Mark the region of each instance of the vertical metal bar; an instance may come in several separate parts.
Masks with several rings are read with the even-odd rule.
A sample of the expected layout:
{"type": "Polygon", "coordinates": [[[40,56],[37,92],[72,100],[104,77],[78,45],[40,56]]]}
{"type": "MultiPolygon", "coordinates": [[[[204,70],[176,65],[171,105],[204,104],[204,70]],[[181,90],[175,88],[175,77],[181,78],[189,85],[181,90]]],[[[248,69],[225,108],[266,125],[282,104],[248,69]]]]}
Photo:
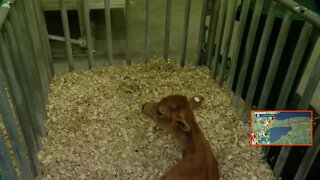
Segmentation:
{"type": "Polygon", "coordinates": [[[311,167],[315,160],[317,155],[320,150],[320,125],[316,130],[314,137],[314,145],[309,147],[308,148],[304,156],[297,172],[294,178],[294,180],[297,180],[306,179],[307,176],[309,171],[310,171],[311,167]]]}
{"type": "Polygon", "coordinates": [[[146,0],[146,14],[145,31],[145,57],[144,57],[145,59],[145,63],[147,63],[149,59],[149,46],[150,42],[149,42],[150,26],[150,0],[146,0]]]}
{"type": "MultiPolygon", "coordinates": [[[[0,99],[2,100],[0,104],[0,113],[2,116],[4,123],[6,129],[13,148],[13,151],[17,161],[19,169],[20,169],[21,175],[23,177],[26,179],[32,179],[33,176],[29,162],[29,157],[27,153],[27,148],[25,142],[23,141],[24,139],[23,135],[19,126],[18,127],[19,123],[16,120],[14,113],[14,109],[11,109],[10,100],[7,94],[5,83],[4,73],[2,72],[2,68],[0,68],[0,99]]],[[[0,43],[4,41],[1,35],[0,38],[0,43]]],[[[1,46],[1,51],[3,51],[3,49],[1,46]]]]}
{"type": "Polygon", "coordinates": [[[219,15],[220,6],[221,0],[217,0],[217,1],[212,2],[211,15],[209,24],[208,37],[209,35],[208,40],[207,57],[206,59],[208,68],[210,68],[211,70],[212,59],[214,47],[215,41],[214,39],[216,34],[217,27],[219,15]]]}
{"type": "MultiPolygon", "coordinates": [[[[29,49],[26,55],[31,57],[26,60],[28,65],[24,67],[33,69],[31,72],[33,77],[34,85],[32,91],[37,91],[36,95],[33,98],[35,103],[33,107],[37,114],[38,120],[43,121],[43,119],[46,119],[45,103],[47,98],[48,90],[48,79],[42,74],[46,74],[43,72],[44,66],[43,61],[43,57],[45,56],[41,50],[43,47],[39,41],[40,41],[38,34],[40,34],[38,31],[33,7],[30,7],[31,4],[28,2],[23,1],[16,3],[14,7],[11,11],[11,15],[16,18],[16,22],[12,21],[14,25],[14,29],[18,31],[23,31],[19,32],[24,36],[23,39],[27,38],[24,43],[26,43],[23,48],[27,49],[28,47],[29,49]]],[[[39,130],[38,131],[41,135],[45,135],[45,131],[39,130]]],[[[39,148],[42,148],[41,143],[37,143],[40,145],[39,148]]]]}
{"type": "Polygon", "coordinates": [[[126,55],[126,63],[127,65],[131,65],[132,64],[131,55],[131,25],[130,21],[131,11],[131,0],[126,0],[126,50],[127,48],[126,55]]]}
{"type": "MultiPolygon", "coordinates": [[[[320,126],[315,130],[314,141],[313,146],[309,147],[308,148],[301,163],[294,179],[296,180],[305,179],[307,175],[310,170],[311,166],[315,160],[316,156],[320,149],[320,126]]],[[[320,70],[319,72],[320,66],[320,55],[318,55],[315,66],[314,67],[302,96],[297,109],[308,109],[309,105],[309,104],[320,81],[320,70]]],[[[313,52],[317,51],[314,48],[313,52]]]]}
{"type": "MultiPolygon", "coordinates": [[[[226,90],[228,94],[231,92],[232,87],[236,70],[236,67],[238,63],[239,54],[243,36],[244,31],[250,4],[250,0],[245,0],[242,5],[242,8],[240,16],[240,20],[234,48],[233,53],[231,59],[231,65],[228,77],[227,86],[226,90]]],[[[261,10],[258,9],[261,8],[262,10],[263,0],[259,0],[261,1],[256,1],[255,9],[254,10],[254,14],[253,19],[250,26],[251,33],[257,32],[256,31],[257,27],[261,11],[261,10]]],[[[252,34],[252,40],[253,42],[255,35],[256,34],[252,34]]]]}
{"type": "Polygon", "coordinates": [[[105,10],[104,9],[105,15],[105,21],[106,33],[107,51],[108,56],[107,61],[108,65],[111,65],[113,60],[113,56],[112,41],[112,34],[111,21],[110,4],[110,0],[104,0],[105,10]]]}
{"type": "Polygon", "coordinates": [[[278,67],[280,60],[289,31],[292,20],[293,14],[291,11],[287,11],[287,12],[282,23],[280,31],[277,40],[274,50],[271,60],[268,70],[266,78],[260,98],[258,105],[258,109],[261,109],[266,107],[267,102],[272,86],[278,67]]]}
{"type": "Polygon", "coordinates": [[[172,4],[172,0],[167,0],[166,12],[165,29],[164,46],[164,51],[163,58],[166,60],[168,60],[169,42],[170,40],[170,35],[171,19],[172,4]]]}
{"type": "MultiPolygon", "coordinates": [[[[33,99],[35,102],[34,106],[35,110],[36,111],[40,111],[41,109],[41,112],[37,112],[42,117],[39,117],[39,121],[41,118],[41,120],[46,119],[45,102],[45,98],[43,92],[43,84],[41,79],[41,75],[37,64],[40,58],[37,55],[36,51],[41,47],[36,47],[36,43],[31,43],[29,42],[34,42],[31,36],[27,35],[27,36],[24,34],[34,34],[29,27],[30,24],[25,22],[27,21],[24,18],[25,15],[21,13],[17,13],[17,11],[24,7],[22,3],[16,3],[15,8],[11,9],[11,13],[12,19],[16,19],[11,21],[13,25],[13,29],[15,33],[16,37],[18,37],[19,41],[24,44],[21,48],[25,50],[26,51],[24,57],[28,57],[27,59],[25,58],[21,60],[26,62],[26,64],[25,68],[29,69],[31,78],[33,80],[32,83],[33,84],[30,88],[32,87],[32,91],[34,94],[33,99]],[[30,29],[30,31],[25,32],[25,29],[30,29]]],[[[40,132],[43,133],[45,132],[40,132]]]]}
{"type": "Polygon", "coordinates": [[[217,32],[218,34],[218,38],[216,47],[215,52],[214,58],[211,64],[211,74],[214,80],[216,78],[218,65],[220,57],[220,53],[222,44],[223,36],[223,31],[225,27],[226,16],[227,6],[227,1],[223,0],[221,10],[221,18],[219,19],[219,23],[222,23],[216,27],[219,27],[217,32]]]}
{"type": "Polygon", "coordinates": [[[79,24],[80,36],[83,37],[85,36],[84,21],[83,3],[83,1],[81,0],[77,0],[77,8],[78,20],[79,24]]]}
{"type": "Polygon", "coordinates": [[[47,65],[49,69],[49,83],[54,75],[54,71],[52,57],[51,50],[48,37],[48,33],[46,24],[44,16],[44,11],[42,11],[41,4],[42,3],[36,3],[38,9],[40,20],[40,27],[42,27],[42,33],[44,49],[45,49],[47,56],[47,65]]]}
{"type": "Polygon", "coordinates": [[[29,46],[33,47],[32,51],[34,52],[34,56],[35,58],[30,60],[30,62],[33,62],[36,68],[35,71],[37,74],[37,78],[41,79],[37,82],[40,84],[41,90],[40,94],[41,96],[41,101],[40,101],[43,106],[45,106],[46,98],[47,93],[48,95],[48,88],[47,84],[49,84],[48,80],[45,76],[44,70],[45,66],[43,62],[43,57],[45,57],[45,55],[41,49],[43,48],[41,44],[40,38],[39,35],[40,33],[38,28],[36,28],[37,26],[37,21],[35,13],[31,3],[27,2],[24,0],[20,2],[22,3],[16,3],[14,7],[18,11],[20,16],[22,20],[26,25],[27,29],[30,30],[26,33],[28,33],[30,37],[29,46]]]}
{"type": "Polygon", "coordinates": [[[277,101],[276,106],[277,109],[284,108],[286,104],[288,97],[298,70],[301,61],[308,43],[313,28],[311,24],[307,22],[306,21],[302,29],[294,52],[285,78],[284,83],[281,89],[279,97],[277,101]]]}
{"type": "Polygon", "coordinates": [[[94,65],[93,64],[94,59],[93,58],[93,46],[91,30],[90,21],[90,11],[88,5],[88,0],[83,0],[84,19],[85,28],[87,44],[88,58],[88,66],[90,70],[94,65]]]}
{"type": "Polygon", "coordinates": [[[235,17],[236,13],[235,14],[236,8],[236,1],[231,4],[231,12],[229,11],[226,12],[230,12],[229,18],[230,19],[226,20],[227,25],[226,26],[226,35],[227,35],[225,44],[223,50],[222,61],[220,70],[220,74],[219,85],[222,86],[223,84],[224,79],[225,75],[226,65],[229,53],[231,42],[233,29],[235,21],[235,17]]]}
{"type": "MultiPolygon", "coordinates": [[[[32,1],[33,5],[33,9],[35,12],[35,14],[37,22],[37,26],[39,30],[40,40],[41,45],[42,49],[42,52],[44,56],[42,60],[43,62],[46,80],[46,86],[47,92],[49,89],[49,83],[51,80],[51,73],[50,64],[49,64],[51,56],[49,48],[48,40],[48,39],[45,38],[48,36],[48,33],[44,30],[46,25],[45,26],[45,21],[43,17],[44,15],[44,14],[41,8],[40,9],[41,2],[37,1],[32,1]]],[[[47,102],[48,98],[47,94],[45,94],[45,102],[47,102]]]]}
{"type": "Polygon", "coordinates": [[[73,59],[72,48],[70,39],[70,32],[69,27],[68,16],[66,7],[65,0],[60,0],[60,9],[62,22],[65,39],[66,52],[67,54],[69,68],[69,72],[74,71],[74,64],[73,59]]]}
{"type": "Polygon", "coordinates": [[[186,54],[187,42],[188,34],[189,22],[190,12],[191,4],[191,0],[186,0],[185,18],[184,22],[184,26],[182,42],[182,49],[180,63],[181,66],[184,67],[186,62],[185,57],[186,59],[186,54]]]}
{"type": "MultiPolygon", "coordinates": [[[[318,55],[317,59],[312,72],[309,79],[307,84],[300,101],[298,106],[297,109],[308,109],[308,107],[315,91],[320,81],[320,55],[318,55]]],[[[319,50],[315,49],[312,51],[315,52],[319,50]]]]}
{"type": "MultiPolygon", "coordinates": [[[[267,18],[265,24],[258,51],[252,75],[251,76],[251,77],[255,77],[250,80],[249,88],[247,94],[247,96],[251,96],[250,92],[254,95],[253,93],[255,92],[256,86],[260,72],[261,67],[264,60],[265,55],[270,37],[270,35],[272,30],[275,17],[276,8],[276,4],[274,3],[273,2],[269,10],[267,18]],[[250,88],[254,88],[255,89],[250,89],[250,88]]],[[[246,72],[244,72],[245,68],[242,68],[242,71],[240,77],[238,81],[234,99],[232,105],[234,107],[236,107],[240,99],[243,88],[245,77],[246,72]]],[[[249,103],[248,97],[246,97],[246,102],[248,101],[249,103]]]]}
{"type": "Polygon", "coordinates": [[[204,30],[206,18],[207,12],[208,0],[203,0],[202,5],[201,15],[200,26],[198,38],[200,39],[198,39],[197,54],[196,61],[195,61],[198,66],[200,63],[201,50],[202,46],[203,43],[205,38],[203,34],[204,34],[204,30]]]}
{"type": "Polygon", "coordinates": [[[13,165],[11,161],[9,153],[6,146],[5,142],[4,141],[3,134],[0,130],[0,150],[1,148],[0,155],[0,173],[3,177],[5,179],[18,179],[17,176],[17,174],[13,165]]]}
{"type": "MultiPolygon", "coordinates": [[[[9,37],[5,36],[5,41],[10,47],[11,53],[11,59],[8,51],[8,48],[4,47],[3,59],[2,64],[0,63],[3,67],[6,72],[9,86],[9,89],[12,93],[13,103],[16,108],[18,119],[20,119],[20,122],[25,139],[32,162],[32,166],[35,174],[41,173],[39,163],[37,157],[37,152],[41,146],[41,141],[40,137],[35,133],[36,129],[35,125],[32,121],[32,118],[28,112],[27,107],[25,95],[22,86],[26,83],[20,78],[26,75],[24,73],[25,69],[22,64],[23,63],[19,63],[21,59],[18,45],[16,39],[13,34],[13,30],[11,24],[7,21],[5,26],[8,32],[8,36],[9,37]],[[12,62],[8,60],[12,59],[12,62]],[[36,144],[36,139],[37,141],[38,144],[36,144]]],[[[44,124],[39,123],[40,128],[44,128],[44,124]]]]}
{"type": "MultiPolygon", "coordinates": [[[[12,8],[11,13],[11,17],[13,26],[18,28],[12,28],[13,32],[19,43],[18,45],[23,58],[20,59],[20,62],[25,69],[25,73],[22,77],[25,79],[21,82],[26,83],[22,86],[27,92],[26,96],[28,105],[29,112],[36,117],[31,119],[35,121],[35,124],[41,123],[46,116],[45,112],[45,108],[42,103],[40,95],[41,89],[37,72],[36,71],[35,63],[28,61],[33,60],[35,56],[33,53],[33,47],[29,46],[30,37],[25,35],[26,23],[19,17],[23,14],[17,14],[16,10],[12,8]]],[[[45,131],[43,132],[37,125],[37,134],[45,135],[45,131]]]]}
{"type": "Polygon", "coordinates": [[[0,30],[5,22],[6,22],[7,18],[9,12],[11,7],[9,3],[7,2],[3,2],[5,3],[0,4],[1,5],[0,8],[0,30]]]}
{"type": "MultiPolygon", "coordinates": [[[[237,107],[239,100],[240,99],[244,84],[247,73],[250,60],[252,52],[253,45],[255,40],[261,13],[264,2],[264,0],[260,0],[262,1],[256,1],[251,21],[249,30],[248,37],[245,48],[243,57],[243,61],[241,67],[235,92],[235,95],[233,107],[237,107]]],[[[274,10],[275,6],[274,2],[269,11],[274,10]]]]}
{"type": "Polygon", "coordinates": [[[290,146],[284,146],[282,147],[275,165],[273,169],[273,174],[274,172],[275,177],[280,177],[281,174],[285,164],[291,151],[292,147],[290,146]]]}

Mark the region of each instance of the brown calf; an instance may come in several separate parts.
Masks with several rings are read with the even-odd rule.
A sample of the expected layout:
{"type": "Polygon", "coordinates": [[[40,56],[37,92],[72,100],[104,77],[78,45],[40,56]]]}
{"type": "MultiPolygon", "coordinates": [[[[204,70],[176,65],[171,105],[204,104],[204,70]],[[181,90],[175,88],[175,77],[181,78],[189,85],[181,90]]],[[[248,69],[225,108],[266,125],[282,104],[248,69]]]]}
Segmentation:
{"type": "Polygon", "coordinates": [[[203,101],[203,97],[199,96],[196,96],[188,100],[186,96],[178,95],[172,95],[164,98],[158,102],[151,102],[143,104],[142,110],[144,114],[152,118],[159,126],[173,134],[179,144],[183,149],[183,156],[181,160],[167,171],[160,179],[185,180],[215,180],[219,179],[219,174],[218,163],[214,156],[209,144],[208,143],[196,122],[192,110],[200,106],[203,101]]]}

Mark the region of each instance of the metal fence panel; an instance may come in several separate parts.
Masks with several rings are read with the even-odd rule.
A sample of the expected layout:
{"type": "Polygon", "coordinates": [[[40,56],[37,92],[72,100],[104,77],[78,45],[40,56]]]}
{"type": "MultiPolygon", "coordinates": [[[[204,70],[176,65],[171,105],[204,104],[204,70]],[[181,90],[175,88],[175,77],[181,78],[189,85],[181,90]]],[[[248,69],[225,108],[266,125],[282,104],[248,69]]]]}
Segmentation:
{"type": "Polygon", "coordinates": [[[220,75],[219,80],[218,82],[220,86],[222,86],[224,81],[227,62],[228,57],[231,44],[231,41],[233,33],[233,29],[235,22],[236,9],[237,5],[235,1],[231,6],[230,8],[232,8],[227,12],[230,13],[229,17],[227,14],[227,18],[228,17],[230,18],[226,20],[226,31],[225,35],[227,36],[225,44],[223,48],[222,58],[222,62],[220,68],[220,75]]]}
{"type": "MultiPolygon", "coordinates": [[[[28,1],[23,0],[19,1],[10,0],[3,3],[0,10],[0,28],[1,32],[0,41],[0,97],[1,101],[0,106],[0,113],[4,123],[5,128],[9,138],[9,142],[12,146],[13,157],[16,161],[18,166],[16,168],[24,179],[32,179],[41,174],[39,161],[36,154],[42,148],[41,137],[46,134],[44,127],[44,121],[46,118],[45,106],[49,89],[49,83],[53,74],[53,68],[51,60],[50,48],[44,23],[43,13],[40,8],[40,3],[38,0],[28,1]]],[[[5,178],[12,179],[16,179],[16,170],[9,161],[12,161],[9,156],[3,141],[3,132],[1,132],[1,164],[1,168],[6,168],[5,178]],[[2,162],[6,162],[4,166],[2,162]]]]}
{"type": "MultiPolygon", "coordinates": [[[[237,33],[235,45],[235,49],[233,51],[231,59],[231,65],[229,73],[229,75],[227,83],[227,91],[228,95],[231,91],[233,82],[234,82],[235,74],[236,70],[236,66],[238,63],[240,48],[243,37],[243,35],[248,14],[250,2],[250,0],[246,0],[248,1],[244,1],[242,5],[244,7],[243,8],[240,15],[239,29],[237,33]]],[[[258,24],[258,18],[259,20],[258,14],[260,17],[259,7],[262,6],[263,2],[263,0],[260,1],[257,1],[255,9],[255,14],[254,19],[252,22],[253,26],[249,26],[253,28],[253,29],[249,29],[253,31],[254,31],[254,28],[255,23],[258,24]]],[[[254,40],[254,37],[253,36],[252,41],[254,40]]],[[[234,107],[236,106],[234,103],[234,107]]],[[[252,33],[254,32],[249,31],[252,33]]]]}
{"type": "Polygon", "coordinates": [[[12,27],[11,27],[9,22],[6,23],[6,28],[8,31],[8,35],[5,35],[5,42],[10,45],[8,47],[8,52],[3,53],[8,57],[4,57],[3,66],[8,73],[5,73],[9,75],[6,79],[8,79],[8,88],[12,95],[13,99],[12,104],[16,107],[17,117],[20,121],[21,126],[25,139],[31,159],[33,162],[33,168],[37,175],[40,171],[39,163],[36,154],[42,146],[41,140],[38,132],[36,131],[44,131],[44,126],[42,122],[34,122],[31,116],[32,112],[28,111],[28,106],[26,102],[26,98],[29,94],[24,91],[22,86],[29,86],[23,82],[23,77],[26,69],[19,65],[19,58],[20,60],[19,51],[19,47],[17,46],[17,42],[14,36],[12,27]],[[13,61],[9,61],[10,58],[13,61]]]}
{"type": "MultiPolygon", "coordinates": [[[[8,95],[7,89],[7,85],[4,83],[6,82],[2,66],[0,69],[0,97],[1,101],[0,106],[0,113],[3,119],[5,128],[8,133],[8,136],[12,145],[15,158],[18,164],[21,174],[21,176],[27,179],[31,179],[33,176],[32,169],[29,163],[30,158],[28,154],[27,153],[27,147],[25,142],[23,136],[20,125],[16,118],[16,115],[14,107],[12,107],[10,103],[11,99],[8,95]]],[[[1,46],[1,55],[3,52],[5,47],[1,46]]],[[[1,35],[0,38],[0,42],[3,42],[3,39],[1,35]]]]}
{"type": "Polygon", "coordinates": [[[311,35],[313,27],[310,23],[306,22],[304,25],[302,30],[298,41],[289,67],[282,87],[281,90],[276,106],[277,109],[281,109],[285,107],[289,95],[290,89],[291,89],[296,75],[301,61],[302,61],[302,58],[307,46],[307,44],[311,35]]]}
{"type": "Polygon", "coordinates": [[[44,47],[41,42],[39,34],[41,34],[39,27],[37,15],[36,17],[36,9],[34,6],[33,1],[31,2],[27,1],[29,2],[24,1],[18,1],[15,3],[15,7],[20,14],[25,14],[20,18],[24,19],[24,22],[29,31],[30,40],[29,42],[32,47],[33,45],[34,56],[35,54],[35,59],[32,59],[29,61],[36,65],[35,72],[38,72],[37,73],[40,80],[39,83],[41,87],[41,96],[43,105],[45,105],[46,99],[46,93],[47,95],[49,91],[48,88],[48,78],[45,76],[49,74],[46,73],[46,67],[44,63],[45,61],[43,60],[46,56],[42,48],[44,47]]]}
{"type": "Polygon", "coordinates": [[[292,21],[292,15],[294,15],[290,12],[288,12],[281,26],[280,32],[278,36],[277,42],[275,46],[270,65],[269,66],[268,71],[261,96],[259,101],[258,108],[259,109],[265,108],[265,107],[267,103],[267,98],[270,94],[271,88],[274,80],[275,78],[277,68],[278,70],[279,61],[280,63],[280,58],[284,49],[285,41],[289,32],[290,25],[292,21]]]}
{"type": "MultiPolygon", "coordinates": [[[[38,34],[42,36],[39,36],[40,41],[39,42],[42,49],[42,54],[43,58],[42,63],[43,63],[43,67],[42,67],[45,73],[46,74],[43,74],[46,79],[46,83],[44,86],[48,87],[46,89],[47,91],[49,87],[49,83],[48,83],[53,75],[53,65],[50,58],[51,58],[50,47],[48,46],[49,44],[47,36],[44,36],[44,34],[48,34],[45,29],[46,28],[44,19],[43,17],[44,15],[40,7],[40,3],[39,0],[35,1],[32,1],[24,0],[25,4],[27,2],[29,3],[29,7],[25,7],[27,8],[20,10],[23,11],[25,14],[27,9],[27,11],[29,10],[33,11],[35,16],[34,17],[37,23],[38,34]]],[[[45,100],[47,100],[47,96],[43,96],[45,97],[45,100]]]]}
{"type": "MultiPolygon", "coordinates": [[[[14,33],[17,38],[19,42],[18,46],[19,46],[22,53],[22,58],[20,62],[22,66],[26,69],[26,82],[28,82],[27,88],[29,93],[28,96],[31,96],[29,102],[32,103],[31,110],[36,116],[36,122],[40,123],[44,119],[46,119],[45,106],[43,95],[42,93],[40,81],[40,75],[35,64],[36,58],[33,52],[33,46],[30,46],[30,36],[24,36],[26,25],[21,17],[22,15],[18,13],[14,8],[11,11],[13,29],[14,33]],[[20,28],[14,28],[16,27],[22,27],[20,28]]],[[[39,125],[38,133],[44,136],[45,132],[43,128],[42,130],[39,125]]]]}
{"type": "MultiPolygon", "coordinates": [[[[276,4],[272,3],[271,7],[269,10],[267,18],[265,23],[263,32],[259,46],[257,54],[253,72],[251,76],[252,77],[250,81],[249,90],[246,95],[254,95],[255,90],[260,72],[261,67],[263,62],[266,51],[270,37],[273,25],[275,18],[276,8],[276,4]]],[[[243,90],[243,88],[246,72],[246,67],[242,66],[241,70],[235,93],[235,97],[233,101],[233,107],[236,107],[240,99],[241,94],[243,90]]],[[[249,102],[251,100],[246,99],[246,102],[249,102]]]]}
{"type": "Polygon", "coordinates": [[[227,8],[227,1],[222,0],[222,4],[219,12],[221,16],[219,19],[217,27],[219,29],[217,30],[218,36],[217,43],[216,45],[214,57],[212,62],[211,63],[211,76],[215,79],[217,75],[218,64],[220,59],[220,54],[222,43],[223,37],[222,32],[224,31],[225,27],[226,14],[227,8]]]}
{"type": "MultiPolygon", "coordinates": [[[[237,106],[239,100],[242,92],[245,80],[246,75],[247,73],[252,50],[254,41],[255,39],[258,26],[262,9],[262,8],[264,1],[257,1],[255,5],[254,11],[253,13],[249,31],[249,36],[247,40],[244,52],[244,56],[240,71],[239,78],[238,76],[237,86],[235,92],[235,97],[233,105],[234,107],[237,106]]],[[[269,13],[275,12],[276,4],[273,3],[270,8],[269,13]]],[[[270,14],[270,17],[268,14],[268,17],[272,18],[270,14]]],[[[264,27],[268,27],[267,25],[264,27]]]]}

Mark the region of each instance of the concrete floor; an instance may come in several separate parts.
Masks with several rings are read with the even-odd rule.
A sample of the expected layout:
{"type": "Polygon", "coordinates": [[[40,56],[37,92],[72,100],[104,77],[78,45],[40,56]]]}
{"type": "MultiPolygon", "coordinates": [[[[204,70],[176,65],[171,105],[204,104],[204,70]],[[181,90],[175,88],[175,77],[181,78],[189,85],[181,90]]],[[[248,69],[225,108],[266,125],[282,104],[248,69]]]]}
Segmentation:
{"type": "MultiPolygon", "coordinates": [[[[133,0],[130,19],[131,25],[131,34],[132,62],[142,62],[144,57],[145,13],[145,0],[133,0]]],[[[162,57],[163,53],[166,1],[151,1],[150,22],[150,57],[162,57]]],[[[185,0],[173,0],[169,54],[169,58],[174,61],[178,62],[181,56],[183,25],[185,6],[185,0]]],[[[114,59],[113,64],[120,64],[125,63],[126,52],[125,13],[123,9],[112,9],[111,13],[112,17],[112,31],[114,59]]],[[[95,66],[101,66],[106,64],[106,50],[104,14],[103,10],[92,10],[90,14],[92,26],[92,33],[95,39],[94,43],[95,55],[95,66]]],[[[187,45],[186,58],[187,63],[193,63],[196,57],[196,50],[198,43],[199,25],[202,3],[192,1],[190,18],[190,22],[187,45]]],[[[56,72],[59,73],[68,72],[68,67],[65,53],[64,42],[51,42],[56,72]]],[[[63,35],[59,12],[46,13],[47,21],[51,21],[48,25],[49,34],[59,35],[63,35]]],[[[73,49],[75,61],[75,66],[76,70],[88,69],[87,57],[83,50],[77,45],[73,45],[73,49]]],[[[75,11],[69,13],[69,20],[71,32],[71,37],[76,39],[80,37],[77,15],[75,11]]],[[[315,53],[306,69],[305,74],[298,89],[298,93],[302,94],[313,65],[318,59],[315,53]]],[[[311,103],[320,114],[320,83],[311,103]]],[[[320,41],[315,48],[320,49],[320,41]]]]}

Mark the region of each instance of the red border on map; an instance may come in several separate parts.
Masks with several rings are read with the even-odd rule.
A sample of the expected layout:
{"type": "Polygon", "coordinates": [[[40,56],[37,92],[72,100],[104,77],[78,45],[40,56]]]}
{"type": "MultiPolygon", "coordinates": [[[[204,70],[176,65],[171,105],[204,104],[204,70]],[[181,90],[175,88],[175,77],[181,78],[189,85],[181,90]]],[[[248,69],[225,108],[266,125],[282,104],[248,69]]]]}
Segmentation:
{"type": "Polygon", "coordinates": [[[251,110],[250,113],[250,145],[253,146],[313,146],[313,114],[313,110],[251,110]],[[254,113],[255,112],[310,112],[311,114],[310,122],[311,120],[310,126],[311,132],[310,130],[311,135],[310,133],[311,140],[311,144],[261,144],[255,145],[257,144],[252,144],[252,135],[251,137],[252,131],[252,113],[254,113]]]}

